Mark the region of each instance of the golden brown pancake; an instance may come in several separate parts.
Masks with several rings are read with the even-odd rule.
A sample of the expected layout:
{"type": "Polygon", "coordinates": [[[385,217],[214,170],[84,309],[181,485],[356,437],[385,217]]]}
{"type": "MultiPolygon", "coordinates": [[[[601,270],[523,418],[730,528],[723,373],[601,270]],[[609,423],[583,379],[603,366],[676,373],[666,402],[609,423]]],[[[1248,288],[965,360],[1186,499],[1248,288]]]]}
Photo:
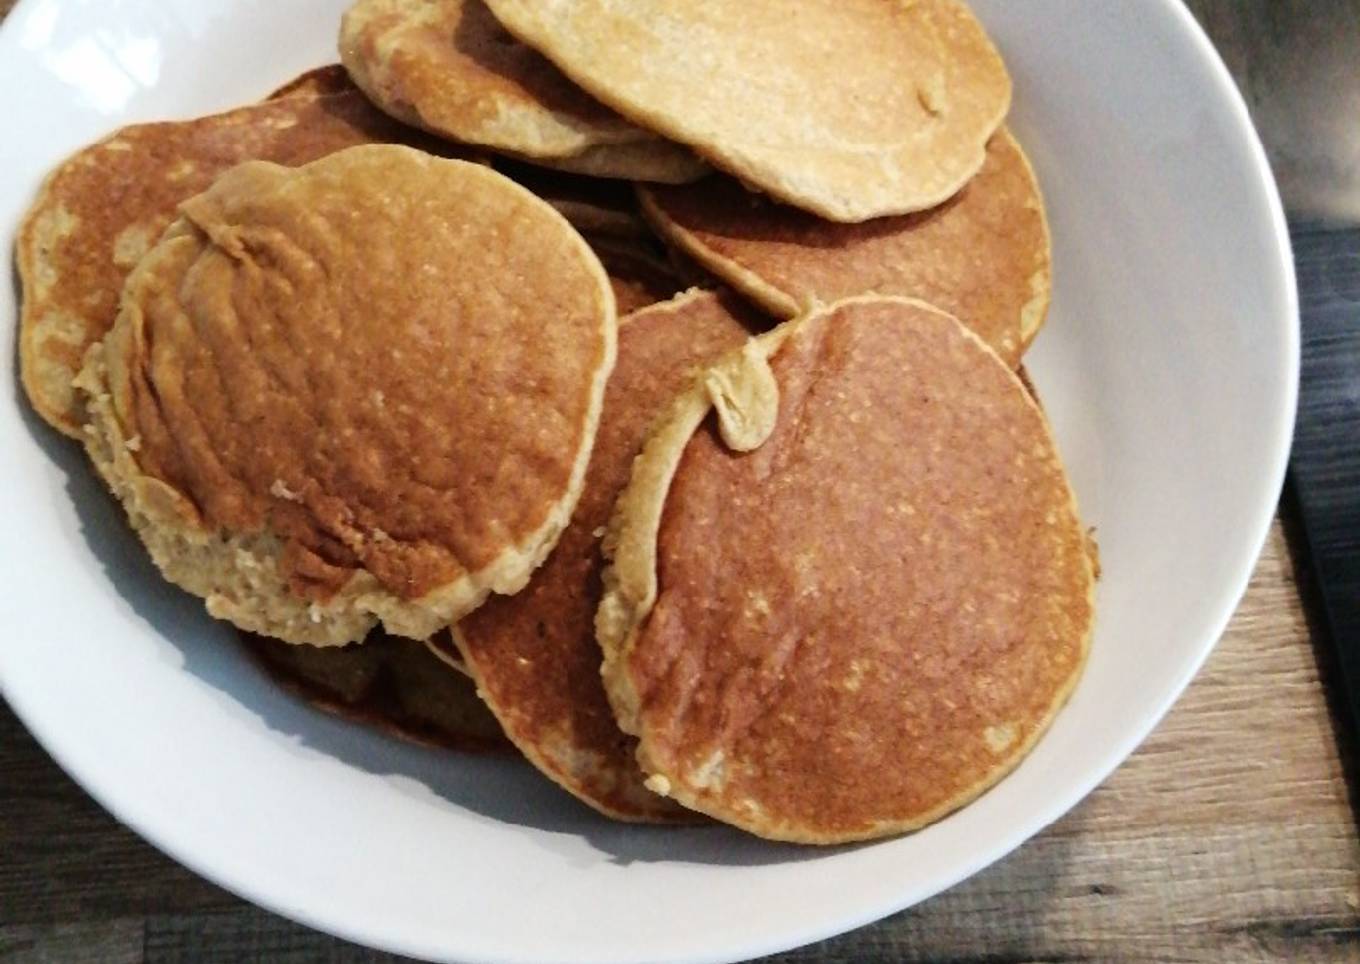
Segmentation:
{"type": "Polygon", "coordinates": [[[437,158],[403,146],[354,147],[295,169],[263,162],[243,163],[183,205],[178,220],[130,276],[114,329],[92,352],[77,382],[91,405],[87,448],[167,579],[206,599],[209,612],[244,629],[292,642],[331,645],[361,640],[379,619],[393,633],[421,640],[476,607],[489,592],[516,593],[549,551],[572,513],[584,477],[615,346],[614,299],[597,258],[564,219],[534,195],[484,166],[437,158]]]}
{"type": "Polygon", "coordinates": [[[715,366],[675,403],[649,440],[620,501],[604,550],[613,557],[597,622],[607,690],[623,730],[640,737],[638,758],[651,788],[704,813],[768,838],[819,844],[873,838],[923,826],[971,800],[1013,768],[1044,731],[1073,687],[1085,660],[1091,627],[1093,575],[1071,490],[1044,417],[1011,369],[957,320],[919,301],[871,296],[845,300],[787,324],[715,366]]]}
{"type": "Polygon", "coordinates": [[[18,232],[16,257],[22,288],[20,355],[23,384],[36,411],[59,431],[77,437],[84,418],[71,383],[90,345],[104,336],[112,324],[125,278],[176,216],[177,204],[207,188],[217,176],[244,160],[259,159],[295,166],[357,144],[399,142],[434,148],[432,139],[384,116],[356,91],[324,97],[298,90],[297,95],[200,119],[136,125],[124,128],[67,159],[48,178],[18,232]]]}
{"type": "Polygon", "coordinates": [[[737,298],[708,292],[690,292],[627,317],[619,327],[619,363],[610,381],[598,439],[577,513],[554,551],[523,592],[513,597],[495,598],[455,626],[454,635],[483,696],[499,718],[508,736],[546,775],[601,812],[624,820],[658,821],[684,818],[683,810],[644,789],[634,756],[634,743],[617,728],[600,681],[600,655],[591,623],[600,592],[598,538],[649,424],[662,404],[684,385],[692,369],[745,340],[757,319],[737,298]]]}
{"type": "Polygon", "coordinates": [[[480,0],[357,0],[343,18],[339,43],[341,58],[356,83],[384,110],[402,120],[458,142],[504,152],[545,165],[589,175],[679,183],[700,176],[706,168],[692,152],[633,125],[580,90],[546,60],[508,35],[480,0]]]}
{"type": "Polygon", "coordinates": [[[529,189],[548,202],[584,234],[632,239],[651,238],[653,233],[641,217],[633,185],[618,180],[592,177],[549,169],[498,156],[492,163],[494,168],[529,189]]]}
{"type": "Polygon", "coordinates": [[[548,58],[582,88],[639,125],[689,146],[716,166],[780,200],[837,221],[854,221],[927,209],[948,199],[983,165],[985,143],[1001,123],[1010,105],[1011,85],[1004,64],[979,23],[961,0],[707,0],[486,0],[491,10],[510,32],[548,58]]]}
{"type": "Polygon", "coordinates": [[[685,187],[641,187],[642,206],[656,229],[683,251],[778,317],[790,317],[816,304],[858,294],[875,293],[920,298],[959,318],[1014,367],[1042,324],[1049,302],[1051,267],[1049,236],[1039,188],[1027,158],[1005,128],[992,137],[982,170],[953,198],[927,211],[853,224],[835,223],[748,192],[736,181],[718,175],[685,187]]]}
{"type": "Polygon", "coordinates": [[[497,721],[477,695],[474,684],[465,674],[452,670],[421,643],[377,632],[363,643],[340,647],[298,646],[243,632],[241,639],[272,679],[322,710],[420,744],[467,752],[512,752],[497,721]]]}

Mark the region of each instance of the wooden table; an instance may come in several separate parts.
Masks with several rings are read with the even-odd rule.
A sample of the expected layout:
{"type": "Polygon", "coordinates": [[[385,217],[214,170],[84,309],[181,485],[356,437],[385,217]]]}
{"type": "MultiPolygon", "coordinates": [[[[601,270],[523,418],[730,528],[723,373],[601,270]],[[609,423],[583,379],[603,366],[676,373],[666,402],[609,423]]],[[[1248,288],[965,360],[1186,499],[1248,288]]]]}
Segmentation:
{"type": "MultiPolygon", "coordinates": [[[[925,904],[849,935],[782,956],[780,961],[1360,960],[1360,840],[1356,827],[1356,750],[1328,699],[1329,653],[1315,644],[1299,586],[1309,584],[1287,524],[1291,514],[1287,496],[1245,598],[1208,664],[1153,736],[1107,782],[1074,810],[1004,861],[925,904]]],[[[6,709],[0,707],[0,960],[14,962],[376,961],[393,959],[310,931],[238,900],[173,863],[112,820],[54,765],[6,709]]],[[[1248,82],[1263,45],[1261,23],[1278,36],[1280,12],[1302,0],[1200,0],[1194,7],[1248,82]]],[[[1360,306],[1360,272],[1338,268],[1360,251],[1360,234],[1296,225],[1301,270],[1336,274],[1329,291],[1360,306]]],[[[1341,182],[1321,187],[1307,175],[1308,154],[1287,142],[1272,151],[1296,208],[1314,217],[1360,199],[1341,182]]],[[[1337,4],[1346,23],[1360,26],[1360,2],[1337,4]]],[[[1360,58],[1360,29],[1343,49],[1360,58]]],[[[0,0],[1,17],[13,0],[0,0]]]]}

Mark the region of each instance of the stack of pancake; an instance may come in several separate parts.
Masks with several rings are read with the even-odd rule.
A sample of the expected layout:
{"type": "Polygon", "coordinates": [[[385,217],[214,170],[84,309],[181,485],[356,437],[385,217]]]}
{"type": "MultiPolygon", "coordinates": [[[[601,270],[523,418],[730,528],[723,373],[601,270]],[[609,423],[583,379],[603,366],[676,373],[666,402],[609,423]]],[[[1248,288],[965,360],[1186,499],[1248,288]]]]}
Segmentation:
{"type": "Polygon", "coordinates": [[[22,380],[35,411],[84,446],[164,576],[236,626],[264,669],[317,705],[425,741],[469,751],[514,748],[565,790],[616,819],[671,824],[710,817],[774,839],[827,844],[909,831],[960,807],[1012,769],[1042,734],[1074,686],[1086,656],[1093,616],[1094,554],[1044,415],[1020,365],[1049,306],[1050,246],[1039,188],[1021,147],[1005,126],[1012,86],[998,51],[961,0],[556,0],[358,0],[339,25],[341,65],[318,68],[256,104],[206,118],[126,127],[68,159],[49,176],[19,235],[22,380]]]}

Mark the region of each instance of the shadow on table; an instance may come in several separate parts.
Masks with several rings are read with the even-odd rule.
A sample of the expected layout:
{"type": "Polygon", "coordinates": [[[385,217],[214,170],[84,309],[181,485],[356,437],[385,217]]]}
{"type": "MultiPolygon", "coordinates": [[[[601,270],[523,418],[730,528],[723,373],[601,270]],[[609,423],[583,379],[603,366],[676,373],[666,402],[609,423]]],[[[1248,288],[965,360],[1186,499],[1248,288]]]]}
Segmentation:
{"type": "Polygon", "coordinates": [[[1285,536],[1296,584],[1299,590],[1319,678],[1323,684],[1331,727],[1338,750],[1347,789],[1347,797],[1356,821],[1360,824],[1360,747],[1357,743],[1356,721],[1344,695],[1344,685],[1335,642],[1331,638],[1330,629],[1325,618],[1320,590],[1311,565],[1311,556],[1306,534],[1302,526],[1297,495],[1291,478],[1286,483],[1282,496],[1279,516],[1285,536]]]}

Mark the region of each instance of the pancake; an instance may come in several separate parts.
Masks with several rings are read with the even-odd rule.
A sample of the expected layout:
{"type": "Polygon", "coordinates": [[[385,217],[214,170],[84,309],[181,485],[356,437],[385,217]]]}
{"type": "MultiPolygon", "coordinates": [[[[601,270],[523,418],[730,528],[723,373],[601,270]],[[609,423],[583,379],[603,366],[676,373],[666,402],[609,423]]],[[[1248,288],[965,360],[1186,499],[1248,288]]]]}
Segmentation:
{"type": "Polygon", "coordinates": [[[302,164],[350,146],[386,142],[412,143],[428,149],[436,146],[428,136],[397,123],[372,107],[358,91],[321,97],[304,83],[292,96],[199,119],[129,126],[74,154],[49,175],[17,234],[16,259],[21,282],[20,353],[22,380],[34,409],[57,430],[77,438],[84,419],[71,384],[89,346],[107,333],[117,311],[119,295],[128,273],[173,221],[178,203],[206,189],[220,174],[244,160],[261,159],[288,165],[302,164]]]}
{"type": "Polygon", "coordinates": [[[358,0],[343,17],[339,45],[342,60],[354,80],[381,109],[404,121],[456,141],[503,152],[549,166],[595,176],[678,183],[700,176],[706,168],[692,152],[631,124],[584,93],[543,58],[508,35],[480,0],[358,0]]]}
{"type": "Polygon", "coordinates": [[[514,751],[466,675],[450,669],[420,642],[377,633],[363,643],[340,647],[298,646],[243,632],[241,641],[273,680],[319,709],[422,745],[472,753],[507,752],[514,751]]]}
{"type": "Polygon", "coordinates": [[[622,729],[640,738],[638,758],[651,788],[704,813],[768,838],[823,844],[874,838],[923,826],[971,800],[1011,770],[1045,730],[1075,684],[1088,652],[1094,575],[1071,491],[1045,419],[1013,372],[957,320],[917,300],[863,297],[842,301],[785,325],[717,365],[675,402],[644,447],[604,542],[612,561],[597,622],[605,684],[622,729]]]}
{"type": "Polygon", "coordinates": [[[271,93],[266,100],[272,100],[295,96],[319,96],[333,94],[354,92],[358,91],[342,64],[330,64],[315,68],[304,73],[271,93]]]}
{"type": "Polygon", "coordinates": [[[666,260],[647,243],[586,235],[586,239],[604,266],[614,294],[618,313],[622,316],[670,299],[688,287],[666,260]]]}
{"type": "Polygon", "coordinates": [[[652,238],[653,234],[641,217],[633,186],[621,181],[587,176],[549,169],[498,156],[492,163],[494,168],[532,191],[555,208],[583,234],[632,239],[652,238]]]}
{"type": "Polygon", "coordinates": [[[980,24],[960,0],[803,0],[795,5],[775,0],[556,0],[486,0],[493,13],[511,33],[546,56],[583,89],[638,124],[688,146],[720,168],[777,199],[837,221],[857,221],[933,208],[959,190],[983,164],[985,144],[1007,114],[1012,88],[1004,64],[980,24]]]}
{"type": "Polygon", "coordinates": [[[816,304],[865,293],[911,296],[928,302],[963,321],[1014,368],[1043,323],[1051,289],[1050,243],[1041,195],[1031,167],[1013,136],[1004,128],[992,138],[982,170],[952,199],[927,211],[855,224],[835,223],[749,193],[729,177],[712,177],[685,187],[641,187],[643,209],[660,233],[690,256],[779,317],[792,317],[816,304]]]}
{"type": "Polygon", "coordinates": [[[691,292],[626,317],[620,325],[618,365],[609,383],[598,439],[577,513],[552,554],[520,595],[492,599],[456,626],[453,633],[481,693],[500,720],[509,738],[550,778],[601,812],[624,820],[670,821],[687,817],[682,809],[645,789],[633,755],[634,745],[616,726],[600,681],[600,652],[593,635],[593,615],[600,593],[599,536],[652,418],[687,380],[693,367],[744,341],[757,318],[735,297],[707,292],[691,292]]]}
{"type": "Polygon", "coordinates": [[[209,612],[250,631],[297,643],[332,645],[361,640],[379,619],[394,634],[422,640],[477,606],[489,592],[517,592],[553,546],[579,495],[615,350],[614,299],[598,261],[578,234],[543,201],[486,167],[383,144],[351,148],[294,170],[260,161],[240,165],[181,207],[182,215],[129,278],[115,328],[91,353],[78,381],[92,412],[86,448],[167,579],[206,599],[209,612]]]}

